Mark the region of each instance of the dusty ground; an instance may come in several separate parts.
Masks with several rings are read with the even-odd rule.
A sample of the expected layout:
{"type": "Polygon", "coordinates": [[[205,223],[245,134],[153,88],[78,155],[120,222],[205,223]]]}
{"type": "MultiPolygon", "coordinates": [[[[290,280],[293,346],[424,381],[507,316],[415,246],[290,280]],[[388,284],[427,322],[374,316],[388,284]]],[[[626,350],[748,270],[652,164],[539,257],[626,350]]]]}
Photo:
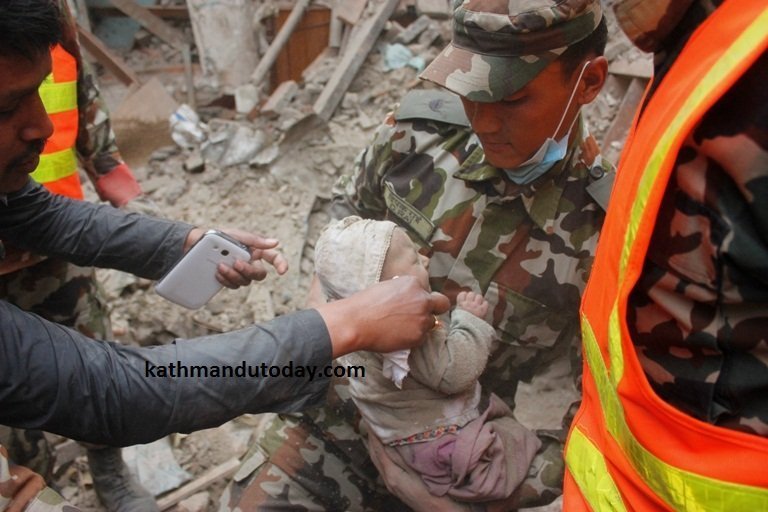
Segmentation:
{"type": "MultiPolygon", "coordinates": [[[[225,167],[209,162],[202,173],[192,174],[183,170],[190,151],[169,145],[154,152],[149,160],[132,161],[133,168],[143,187],[162,215],[207,227],[238,227],[277,237],[291,267],[286,276],[271,275],[262,283],[235,291],[223,290],[203,309],[192,312],[163,300],[153,291],[152,283],[112,271],[99,271],[111,304],[116,337],[123,343],[146,345],[163,343],[177,337],[188,337],[229,330],[302,308],[312,268],[312,248],[320,228],[328,221],[327,208],[330,188],[340,174],[348,171],[357,152],[368,143],[378,123],[416,77],[416,71],[408,67],[385,73],[381,68],[381,55],[373,51],[329,125],[309,131],[301,140],[281,148],[279,159],[264,166],[241,165],[225,167]]],[[[175,460],[194,477],[243,453],[260,418],[245,417],[216,429],[171,438],[175,460]]],[[[558,427],[559,415],[577,395],[561,368],[553,368],[549,374],[521,387],[518,400],[521,421],[531,427],[558,427]]],[[[69,498],[87,511],[101,511],[90,485],[83,457],[77,458],[73,464],[60,469],[58,484],[69,498]]],[[[609,126],[623,92],[614,85],[587,112],[598,140],[609,126]]],[[[116,109],[128,92],[105,73],[101,79],[108,102],[116,109]]],[[[180,103],[185,97],[179,73],[154,73],[180,103]]],[[[206,487],[199,510],[215,510],[223,485],[219,483],[206,487]]],[[[132,63],[152,62],[160,51],[151,43],[127,56],[132,63]]],[[[207,122],[223,113],[230,119],[233,115],[216,108],[198,109],[207,122]]],[[[613,43],[614,58],[628,58],[628,43],[613,43]]],[[[214,97],[204,77],[198,76],[199,97],[214,97]]],[[[268,139],[278,132],[280,120],[263,125],[268,139]]],[[[560,510],[558,503],[541,510],[560,510]]]]}

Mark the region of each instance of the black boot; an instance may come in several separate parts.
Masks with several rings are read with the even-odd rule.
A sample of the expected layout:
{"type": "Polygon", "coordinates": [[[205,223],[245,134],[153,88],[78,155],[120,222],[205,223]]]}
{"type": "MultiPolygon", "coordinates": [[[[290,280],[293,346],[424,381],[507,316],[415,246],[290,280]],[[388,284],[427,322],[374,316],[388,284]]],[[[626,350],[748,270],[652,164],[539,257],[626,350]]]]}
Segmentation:
{"type": "Polygon", "coordinates": [[[152,495],[141,486],[130,474],[122,458],[120,448],[105,448],[87,449],[88,460],[95,490],[103,505],[110,512],[160,512],[157,504],[152,495]]]}

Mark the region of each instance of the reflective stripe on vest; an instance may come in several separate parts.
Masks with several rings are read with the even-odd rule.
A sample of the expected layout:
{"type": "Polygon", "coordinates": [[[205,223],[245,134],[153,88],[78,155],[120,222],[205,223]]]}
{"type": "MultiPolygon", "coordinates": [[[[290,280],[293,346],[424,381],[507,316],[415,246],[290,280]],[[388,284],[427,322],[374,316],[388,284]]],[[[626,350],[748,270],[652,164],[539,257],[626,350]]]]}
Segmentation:
{"type": "Polygon", "coordinates": [[[36,170],[30,176],[54,192],[81,199],[83,194],[77,177],[77,184],[72,176],[77,174],[77,161],[75,151],[78,123],[77,84],[77,63],[74,57],[58,45],[51,51],[52,65],[52,72],[42,83],[39,90],[42,101],[54,127],[53,135],[47,142],[44,150],[40,157],[40,162],[36,170]],[[67,180],[60,187],[55,184],[61,180],[67,180]]]}
{"type": "Polygon", "coordinates": [[[566,448],[566,511],[569,506],[569,493],[575,493],[595,511],[648,510],[727,511],[768,510],[768,473],[763,466],[768,462],[768,439],[703,423],[669,406],[654,394],[639,363],[625,323],[627,299],[641,271],[659,205],[681,143],[699,119],[768,47],[768,7],[763,0],[728,0],[695,33],[643,112],[649,121],[636,126],[621,160],[615,192],[598,248],[595,265],[582,304],[582,325],[585,363],[584,402],[575,419],[566,448]]]}

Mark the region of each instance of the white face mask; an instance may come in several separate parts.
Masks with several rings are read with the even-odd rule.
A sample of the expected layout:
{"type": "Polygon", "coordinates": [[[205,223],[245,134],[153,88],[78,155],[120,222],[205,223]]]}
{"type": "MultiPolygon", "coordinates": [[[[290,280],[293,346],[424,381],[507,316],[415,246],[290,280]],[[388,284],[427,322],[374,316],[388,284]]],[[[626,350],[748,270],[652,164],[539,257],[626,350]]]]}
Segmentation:
{"type": "Polygon", "coordinates": [[[551,169],[554,165],[565,157],[567,152],[568,141],[573,124],[573,121],[566,134],[557,142],[554,138],[560,129],[574,97],[578,86],[585,70],[591,61],[587,61],[583,66],[560,120],[552,136],[547,138],[533,156],[513,169],[504,169],[507,176],[511,181],[519,185],[531,183],[551,169]]]}

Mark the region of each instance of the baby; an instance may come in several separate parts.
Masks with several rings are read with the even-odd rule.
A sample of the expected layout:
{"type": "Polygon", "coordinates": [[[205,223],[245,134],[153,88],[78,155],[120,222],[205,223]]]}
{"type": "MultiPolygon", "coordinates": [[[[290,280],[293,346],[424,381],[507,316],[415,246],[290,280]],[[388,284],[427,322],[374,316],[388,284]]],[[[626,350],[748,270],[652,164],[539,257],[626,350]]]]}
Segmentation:
{"type": "MultiPolygon", "coordinates": [[[[389,449],[396,450],[409,466],[418,473],[432,494],[440,496],[447,495],[461,501],[489,501],[508,497],[525,477],[530,463],[540,443],[534,434],[517,423],[508,407],[497,396],[483,397],[478,379],[485,367],[495,335],[493,327],[484,320],[489,305],[482,296],[470,291],[462,291],[446,328],[438,321],[424,343],[414,350],[384,355],[367,352],[356,352],[339,359],[343,365],[363,365],[367,371],[364,378],[350,379],[349,387],[352,398],[370,429],[389,449]]],[[[420,254],[405,231],[392,222],[348,217],[327,227],[315,246],[315,268],[323,291],[329,300],[344,298],[379,281],[407,275],[416,277],[429,291],[428,258],[420,254]]]]}

